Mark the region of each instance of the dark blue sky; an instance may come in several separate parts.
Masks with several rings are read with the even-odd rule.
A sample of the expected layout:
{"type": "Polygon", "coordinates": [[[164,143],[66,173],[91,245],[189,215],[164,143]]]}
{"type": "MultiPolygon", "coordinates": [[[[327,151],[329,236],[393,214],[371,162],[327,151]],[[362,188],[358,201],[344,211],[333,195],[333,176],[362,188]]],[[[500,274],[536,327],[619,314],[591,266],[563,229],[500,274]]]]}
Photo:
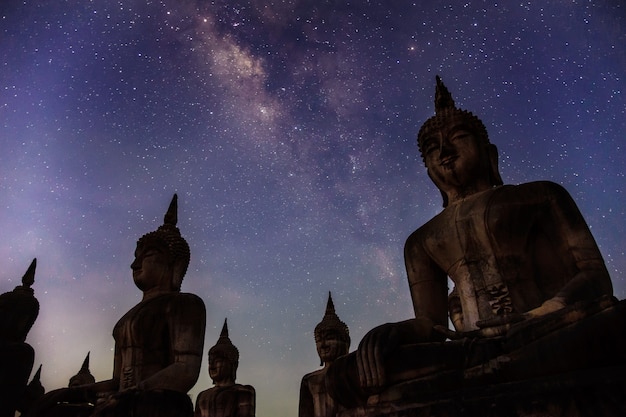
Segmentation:
{"type": "MultiPolygon", "coordinates": [[[[258,417],[296,415],[300,377],[318,367],[312,331],[323,315],[328,291],[332,291],[339,317],[350,326],[354,349],[364,333],[379,324],[406,319],[413,314],[401,255],[405,237],[442,209],[440,196],[426,175],[414,141],[420,125],[433,114],[434,75],[440,74],[459,106],[481,117],[500,152],[500,170],[506,184],[545,179],[563,184],[578,202],[606,259],[618,298],[626,296],[624,246],[626,89],[626,11],[620,1],[570,2],[421,1],[417,2],[353,1],[58,1],[52,2],[4,0],[0,6],[0,240],[0,293],[14,288],[34,256],[39,260],[35,287],[42,312],[28,339],[37,351],[36,364],[43,363],[42,381],[48,390],[65,385],[90,350],[92,370],[97,379],[109,378],[112,370],[112,326],[142,295],[133,285],[129,268],[137,238],[159,226],[173,192],[179,193],[179,227],[191,246],[192,260],[182,289],[202,296],[208,308],[206,350],[216,342],[224,317],[228,317],[231,338],[241,351],[238,381],[256,386],[258,417]]],[[[193,395],[211,385],[205,365],[193,395]]]]}

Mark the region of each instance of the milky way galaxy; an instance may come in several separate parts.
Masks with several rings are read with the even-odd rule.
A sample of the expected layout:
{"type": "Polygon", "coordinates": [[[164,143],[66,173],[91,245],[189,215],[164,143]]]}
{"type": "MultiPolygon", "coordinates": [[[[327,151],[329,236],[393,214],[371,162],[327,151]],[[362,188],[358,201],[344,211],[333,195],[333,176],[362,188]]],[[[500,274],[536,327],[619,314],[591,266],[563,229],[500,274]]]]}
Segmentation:
{"type": "MultiPolygon", "coordinates": [[[[312,331],[323,315],[328,291],[332,291],[338,316],[350,327],[353,351],[365,333],[379,324],[407,319],[413,315],[402,257],[405,237],[441,210],[441,197],[427,177],[416,147],[416,131],[433,112],[435,75],[440,74],[460,108],[472,111],[485,122],[492,142],[498,146],[500,169],[506,184],[545,179],[562,184],[570,191],[588,222],[607,263],[618,299],[626,296],[625,162],[626,114],[626,11],[622,1],[396,1],[268,0],[52,1],[2,0],[0,14],[0,293],[14,289],[33,257],[39,259],[34,290],[41,305],[40,315],[27,340],[36,350],[35,368],[42,364],[42,384],[49,390],[65,386],[90,351],[91,370],[97,380],[110,378],[113,364],[113,325],[142,295],[133,283],[130,268],[136,239],[159,226],[173,193],[179,196],[179,228],[191,247],[191,263],[182,290],[198,294],[207,304],[206,352],[217,340],[224,318],[228,318],[230,337],[241,353],[237,382],[256,387],[258,417],[296,416],[300,378],[319,367],[312,331]]],[[[191,396],[211,386],[205,358],[202,374],[191,396]]]]}

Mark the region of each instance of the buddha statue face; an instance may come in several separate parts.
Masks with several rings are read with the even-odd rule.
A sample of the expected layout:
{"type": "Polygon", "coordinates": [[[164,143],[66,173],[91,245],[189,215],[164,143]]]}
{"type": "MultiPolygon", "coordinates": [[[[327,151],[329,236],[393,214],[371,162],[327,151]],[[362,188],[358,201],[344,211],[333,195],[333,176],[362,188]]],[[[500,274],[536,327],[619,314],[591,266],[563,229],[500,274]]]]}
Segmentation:
{"type": "Polygon", "coordinates": [[[220,386],[233,384],[235,381],[236,368],[233,363],[224,356],[219,354],[209,354],[209,375],[215,385],[220,386]]]}
{"type": "Polygon", "coordinates": [[[338,332],[332,331],[327,331],[322,334],[316,342],[316,348],[321,361],[324,363],[331,363],[340,356],[347,354],[349,349],[349,344],[345,342],[338,332]]]}
{"type": "Polygon", "coordinates": [[[435,106],[436,114],[425,122],[420,129],[417,139],[419,149],[427,169],[429,176],[441,192],[443,199],[443,206],[446,207],[451,193],[453,198],[462,197],[477,191],[482,188],[503,185],[502,179],[498,171],[498,154],[496,146],[490,143],[487,131],[482,121],[470,112],[456,108],[454,101],[451,95],[439,77],[436,76],[437,85],[435,95],[435,106]]]}
{"type": "Polygon", "coordinates": [[[490,161],[487,146],[484,142],[479,140],[475,133],[470,130],[461,120],[456,118],[451,120],[449,124],[438,129],[428,132],[422,143],[422,151],[428,174],[435,184],[442,192],[447,193],[453,190],[462,190],[473,186],[477,183],[483,183],[490,187],[490,161]]]}
{"type": "Polygon", "coordinates": [[[131,265],[133,273],[133,279],[137,287],[144,292],[156,289],[171,291],[175,289],[175,284],[173,281],[173,263],[166,245],[160,243],[155,239],[150,241],[138,244],[135,253],[135,259],[131,265]]]}

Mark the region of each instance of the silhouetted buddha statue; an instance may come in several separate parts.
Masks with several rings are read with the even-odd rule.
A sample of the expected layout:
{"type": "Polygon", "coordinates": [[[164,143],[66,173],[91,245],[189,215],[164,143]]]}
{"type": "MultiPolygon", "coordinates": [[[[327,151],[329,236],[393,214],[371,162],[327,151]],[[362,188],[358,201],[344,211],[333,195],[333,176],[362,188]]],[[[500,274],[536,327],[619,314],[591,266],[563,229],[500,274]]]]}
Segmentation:
{"type": "Polygon", "coordinates": [[[84,360],[82,365],[78,373],[70,378],[68,386],[69,388],[95,383],[95,377],[91,373],[89,369],[89,363],[90,353],[88,353],[84,360]]]}
{"type": "Polygon", "coordinates": [[[321,363],[322,369],[309,373],[302,378],[300,389],[299,410],[298,417],[334,417],[341,408],[329,395],[326,388],[325,377],[328,366],[339,357],[348,353],[350,344],[349,330],[346,324],[340,320],[336,313],[330,291],[324,316],[321,322],[315,327],[314,334],[317,352],[321,363]]]}
{"type": "Polygon", "coordinates": [[[612,284],[600,252],[578,208],[566,190],[552,182],[543,181],[504,186],[497,168],[497,148],[490,142],[484,124],[470,112],[458,109],[447,89],[438,77],[435,101],[436,115],[424,123],[418,134],[418,145],[429,176],[443,196],[444,210],[411,234],[406,241],[404,255],[415,318],[399,323],[384,324],[366,334],[355,353],[343,357],[332,364],[327,374],[332,395],[343,404],[352,407],[378,401],[380,393],[385,392],[392,399],[394,386],[404,381],[412,381],[410,398],[427,400],[444,391],[488,382],[495,383],[529,378],[597,365],[617,357],[624,364],[623,347],[620,353],[613,342],[595,343],[594,339],[608,341],[623,340],[623,335],[611,334],[612,323],[621,328],[624,315],[615,313],[618,303],[612,296],[612,284]],[[454,290],[448,293],[448,278],[454,283],[454,290]],[[448,330],[449,318],[455,330],[448,330]]]}
{"type": "Polygon", "coordinates": [[[217,344],[210,348],[208,355],[209,367],[209,374],[215,386],[199,393],[196,400],[195,417],[255,417],[256,396],[254,388],[249,385],[243,385],[235,383],[237,370],[239,362],[239,351],[232,343],[228,334],[227,320],[225,320],[217,344]]]}
{"type": "Polygon", "coordinates": [[[22,279],[22,285],[17,286],[13,291],[0,295],[0,417],[13,417],[17,409],[23,400],[34,360],[34,350],[25,340],[38,315],[40,305],[34,295],[34,291],[30,288],[33,284],[36,267],[36,259],[34,259],[22,279]]]}
{"type": "Polygon", "coordinates": [[[38,401],[42,398],[45,393],[45,389],[41,383],[41,375],[42,365],[40,365],[38,369],[26,388],[25,394],[18,409],[18,410],[22,415],[26,415],[31,407],[38,401]]]}
{"type": "Polygon", "coordinates": [[[190,255],[188,244],[181,236],[177,226],[177,196],[174,195],[163,223],[156,231],[146,234],[138,240],[134,260],[131,266],[134,283],[143,293],[142,301],[126,313],[116,324],[113,331],[115,341],[113,379],[85,385],[57,390],[49,393],[40,401],[33,415],[42,416],[85,415],[102,416],[182,416],[189,417],[193,415],[193,405],[187,393],[196,383],[201,366],[206,316],[204,302],[194,294],[180,293],[180,287],[189,263],[190,255]],[[74,404],[89,403],[79,414],[74,404]]]}

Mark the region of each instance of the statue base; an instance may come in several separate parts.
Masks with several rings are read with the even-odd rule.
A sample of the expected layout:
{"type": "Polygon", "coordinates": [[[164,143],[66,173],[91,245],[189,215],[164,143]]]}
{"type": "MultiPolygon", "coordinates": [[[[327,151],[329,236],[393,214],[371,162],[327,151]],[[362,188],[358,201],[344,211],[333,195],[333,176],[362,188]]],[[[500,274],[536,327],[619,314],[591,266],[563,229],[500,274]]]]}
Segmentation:
{"type": "Polygon", "coordinates": [[[367,405],[340,412],[336,417],[612,417],[626,414],[626,365],[617,367],[601,368],[510,383],[483,386],[478,388],[467,388],[447,393],[439,397],[433,396],[427,401],[410,400],[417,388],[413,382],[408,382],[394,386],[392,390],[370,397],[367,405]]]}
{"type": "MultiPolygon", "coordinates": [[[[405,351],[399,352],[406,365],[403,373],[393,369],[395,375],[407,375],[412,360],[425,359],[437,365],[437,369],[423,374],[414,373],[410,379],[395,381],[377,392],[366,393],[362,390],[346,390],[344,385],[337,385],[337,369],[328,384],[334,391],[334,398],[348,409],[338,417],[589,417],[626,415],[626,300],[619,301],[605,298],[598,301],[573,306],[540,320],[521,323],[501,338],[406,346],[405,351]],[[439,354],[435,362],[430,360],[438,348],[439,354]]],[[[349,365],[355,359],[348,355],[340,359],[349,365]]],[[[396,358],[390,365],[403,362],[396,358]]],[[[346,373],[353,381],[356,376],[346,373]]],[[[353,365],[344,369],[355,370],[353,365]]]]}

